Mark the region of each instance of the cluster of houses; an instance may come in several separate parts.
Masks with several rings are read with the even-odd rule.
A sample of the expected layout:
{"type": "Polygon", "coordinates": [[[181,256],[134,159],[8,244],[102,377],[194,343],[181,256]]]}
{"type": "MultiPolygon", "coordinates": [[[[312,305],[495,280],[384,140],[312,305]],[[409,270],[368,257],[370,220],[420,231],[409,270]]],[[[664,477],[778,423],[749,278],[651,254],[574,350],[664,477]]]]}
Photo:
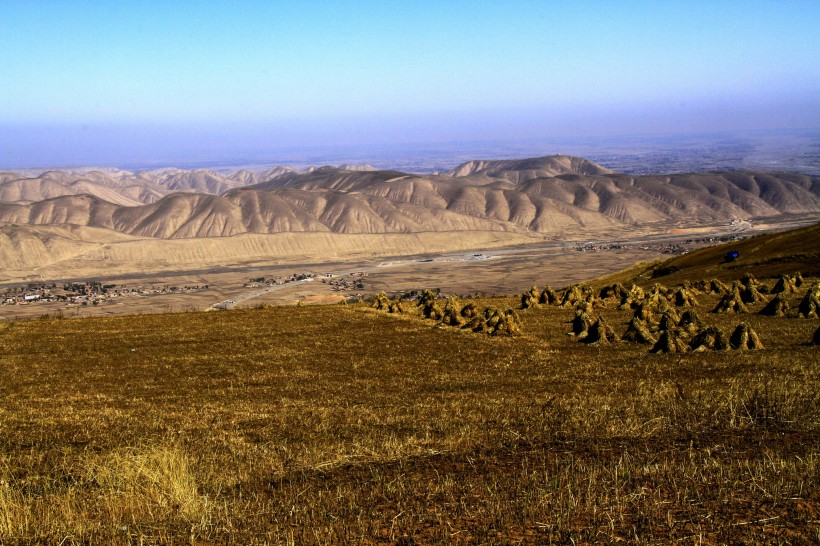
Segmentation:
{"type": "Polygon", "coordinates": [[[148,288],[142,287],[129,287],[125,285],[111,284],[104,284],[98,281],[88,281],[63,284],[59,286],[55,283],[30,283],[26,285],[7,288],[0,294],[0,305],[23,305],[46,302],[63,302],[67,304],[82,305],[97,305],[101,302],[120,297],[176,293],[185,293],[208,289],[210,285],[195,285],[178,287],[165,285],[148,288]]]}
{"type": "Polygon", "coordinates": [[[364,290],[365,286],[363,278],[369,275],[365,272],[357,272],[342,276],[335,277],[331,276],[322,278],[320,282],[330,285],[333,291],[364,290]]]}
{"type": "Polygon", "coordinates": [[[331,274],[330,273],[319,275],[312,273],[293,274],[285,277],[264,277],[252,278],[247,282],[243,284],[243,288],[253,288],[277,285],[282,285],[299,281],[313,281],[318,279],[321,283],[330,285],[334,291],[357,290],[362,290],[365,288],[363,277],[368,276],[368,273],[361,271],[347,274],[343,276],[331,274]]]}
{"type": "Polygon", "coordinates": [[[303,274],[294,274],[283,277],[264,277],[252,278],[247,282],[243,284],[243,288],[252,288],[287,284],[293,282],[299,281],[314,280],[317,276],[312,273],[305,273],[303,274]]]}
{"type": "Polygon", "coordinates": [[[627,249],[638,249],[648,251],[655,251],[664,254],[680,255],[686,253],[690,250],[686,245],[706,244],[720,242],[738,241],[746,237],[734,235],[726,235],[686,240],[681,243],[653,244],[633,245],[614,242],[612,243],[596,243],[592,242],[582,243],[576,243],[575,247],[575,251],[580,252],[594,252],[610,250],[627,249]]]}

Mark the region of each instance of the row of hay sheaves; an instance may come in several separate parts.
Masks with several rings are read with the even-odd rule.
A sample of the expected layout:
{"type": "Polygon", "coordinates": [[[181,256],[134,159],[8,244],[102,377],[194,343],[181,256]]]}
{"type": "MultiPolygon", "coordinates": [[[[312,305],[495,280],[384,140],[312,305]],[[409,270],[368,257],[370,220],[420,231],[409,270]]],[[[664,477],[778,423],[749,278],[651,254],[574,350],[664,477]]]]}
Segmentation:
{"type": "MultiPolygon", "coordinates": [[[[621,341],[651,345],[651,352],[678,352],[737,349],[742,350],[764,348],[760,337],[747,322],[741,322],[729,336],[716,326],[707,326],[694,309],[699,306],[697,296],[703,293],[722,296],[712,313],[750,313],[749,305],[767,302],[758,314],[770,316],[789,316],[801,318],[817,318],[820,311],[820,280],[809,286],[796,308],[790,307],[788,296],[800,292],[805,283],[800,273],[781,276],[771,288],[748,274],[728,286],[718,280],[687,282],[676,290],[657,284],[647,291],[636,285],[627,288],[621,284],[613,284],[597,291],[588,286],[578,284],[556,291],[547,285],[543,290],[533,287],[521,295],[521,309],[526,310],[546,304],[575,309],[568,335],[582,342],[595,345],[615,343],[621,341]],[[632,310],[632,317],[625,332],[619,337],[602,316],[594,317],[595,309],[614,304],[621,310],[632,310]]],[[[425,318],[435,320],[440,324],[495,335],[516,335],[520,333],[521,318],[515,310],[486,307],[481,312],[474,302],[461,303],[454,295],[442,301],[436,292],[425,290],[417,299],[416,304],[425,318]]],[[[382,292],[374,300],[373,307],[392,313],[405,313],[409,304],[400,300],[391,300],[382,292]]],[[[813,334],[813,344],[820,344],[820,327],[813,334]]]]}
{"type": "MultiPolygon", "coordinates": [[[[425,318],[435,320],[438,324],[455,327],[479,333],[484,333],[495,336],[512,336],[520,334],[520,319],[518,313],[512,309],[501,309],[493,307],[486,307],[482,310],[473,302],[461,303],[457,297],[452,296],[442,301],[437,293],[428,289],[423,292],[418,296],[416,304],[425,318]]],[[[404,313],[408,311],[407,307],[410,303],[399,300],[391,300],[382,292],[374,299],[373,307],[391,313],[404,313]]]]}

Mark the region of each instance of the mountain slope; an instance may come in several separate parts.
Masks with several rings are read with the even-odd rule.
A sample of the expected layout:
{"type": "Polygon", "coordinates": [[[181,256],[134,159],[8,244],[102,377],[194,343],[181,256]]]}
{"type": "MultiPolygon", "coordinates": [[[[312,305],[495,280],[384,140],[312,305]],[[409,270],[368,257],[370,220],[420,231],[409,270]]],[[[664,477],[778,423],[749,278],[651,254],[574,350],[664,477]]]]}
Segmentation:
{"type": "MultiPolygon", "coordinates": [[[[336,233],[412,233],[430,231],[517,231],[559,236],[581,228],[588,230],[653,225],[663,228],[678,224],[718,223],[790,213],[820,213],[820,183],[812,177],[786,174],[742,172],[657,176],[632,176],[620,174],[564,175],[524,180],[531,167],[544,167],[543,157],[533,161],[499,162],[477,166],[471,176],[424,176],[391,171],[351,171],[326,167],[303,173],[281,169],[273,180],[227,191],[221,195],[193,191],[194,185],[216,191],[222,188],[208,172],[184,173],[169,171],[152,176],[187,192],[167,194],[146,204],[127,206],[93,195],[66,195],[35,202],[0,203],[0,222],[37,225],[70,224],[111,229],[123,234],[160,238],[218,237],[249,233],[328,231],[336,233]],[[514,172],[503,170],[516,165],[524,169],[509,178],[490,178],[486,173],[514,172]]],[[[561,157],[559,162],[579,170],[595,168],[579,159],[561,157]]],[[[242,174],[234,182],[253,178],[242,174]]],[[[127,185],[129,192],[139,188],[127,185]]]]}
{"type": "Polygon", "coordinates": [[[493,178],[504,178],[514,183],[518,183],[535,178],[572,174],[579,175],[606,174],[612,173],[612,171],[586,159],[570,156],[555,155],[536,158],[505,160],[475,160],[464,163],[449,171],[442,173],[444,176],[461,177],[469,176],[478,174],[493,178]]]}
{"type": "Polygon", "coordinates": [[[820,223],[805,227],[777,232],[760,234],[744,240],[704,247],[683,255],[650,264],[641,264],[622,272],[591,282],[597,287],[619,282],[627,285],[634,283],[648,286],[658,282],[668,286],[676,286],[688,281],[709,280],[715,278],[729,283],[748,273],[760,279],[772,279],[781,275],[799,272],[810,277],[820,276],[820,223]],[[728,262],[724,257],[728,251],[738,252],[739,258],[728,262]]]}

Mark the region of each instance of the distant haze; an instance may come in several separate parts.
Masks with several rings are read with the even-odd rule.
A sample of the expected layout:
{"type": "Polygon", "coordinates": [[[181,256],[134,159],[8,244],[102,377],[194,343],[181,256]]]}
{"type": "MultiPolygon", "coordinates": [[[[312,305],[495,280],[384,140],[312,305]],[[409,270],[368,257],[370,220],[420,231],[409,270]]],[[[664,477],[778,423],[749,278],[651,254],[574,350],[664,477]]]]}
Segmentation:
{"type": "MultiPolygon", "coordinates": [[[[0,168],[79,166],[138,166],[272,163],[295,158],[387,149],[416,153],[422,144],[493,142],[503,148],[522,142],[599,137],[820,128],[820,39],[816,30],[820,7],[816,1],[738,2],[466,2],[356,3],[330,2],[6,2],[0,17],[0,67],[6,76],[0,90],[0,168]]],[[[573,152],[567,149],[543,149],[540,153],[573,152]]],[[[479,148],[470,144],[461,148],[466,154],[479,148]]]]}

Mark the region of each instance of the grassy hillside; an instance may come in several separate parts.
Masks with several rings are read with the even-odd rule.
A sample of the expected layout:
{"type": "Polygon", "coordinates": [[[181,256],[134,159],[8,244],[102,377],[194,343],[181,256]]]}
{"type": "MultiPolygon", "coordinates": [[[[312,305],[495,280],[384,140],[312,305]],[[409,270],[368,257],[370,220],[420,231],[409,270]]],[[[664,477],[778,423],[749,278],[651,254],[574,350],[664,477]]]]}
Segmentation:
{"type": "Polygon", "coordinates": [[[598,286],[615,282],[649,285],[656,281],[672,286],[680,285],[687,281],[718,279],[725,282],[737,279],[749,272],[759,278],[774,278],[799,271],[805,275],[820,276],[820,223],[807,227],[774,233],[766,233],[740,241],[710,246],[660,262],[649,264],[639,264],[620,273],[595,281],[598,286]],[[730,251],[738,251],[739,258],[729,262],[723,257],[730,251]]]}
{"type": "MultiPolygon", "coordinates": [[[[285,307],[234,311],[9,323],[0,333],[0,543],[156,542],[341,544],[528,544],[612,541],[648,543],[809,543],[820,539],[820,373],[817,347],[808,345],[818,320],[708,313],[720,296],[700,294],[697,310],[706,324],[727,330],[747,320],[766,344],[763,350],[654,355],[639,344],[588,345],[566,335],[574,309],[548,305],[520,311],[521,336],[493,337],[423,319],[411,304],[407,314],[390,314],[364,306],[285,307]]],[[[622,334],[632,314],[612,303],[591,310],[622,334]]],[[[477,306],[517,307],[518,300],[479,300],[477,306]]],[[[788,296],[794,306],[802,294],[788,296]]]]}

